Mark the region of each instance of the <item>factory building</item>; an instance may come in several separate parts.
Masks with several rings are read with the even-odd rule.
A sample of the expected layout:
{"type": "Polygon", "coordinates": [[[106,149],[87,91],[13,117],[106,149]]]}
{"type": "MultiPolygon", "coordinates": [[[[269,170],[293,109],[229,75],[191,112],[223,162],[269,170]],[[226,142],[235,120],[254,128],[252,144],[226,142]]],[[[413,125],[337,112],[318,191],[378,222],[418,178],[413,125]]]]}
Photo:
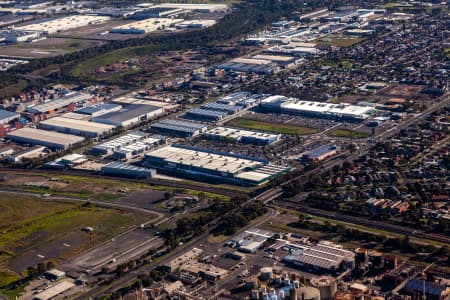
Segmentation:
{"type": "Polygon", "coordinates": [[[84,141],[83,137],[73,135],[54,132],[39,129],[29,128],[23,128],[11,132],[7,134],[8,138],[15,142],[28,144],[45,146],[46,147],[57,150],[65,150],[80,144],[84,141]]]}
{"type": "Polygon", "coordinates": [[[150,152],[145,155],[145,164],[149,166],[170,174],[191,178],[195,180],[201,180],[219,182],[228,182],[241,185],[258,185],[263,183],[288,170],[288,167],[269,165],[266,161],[242,156],[179,145],[170,145],[150,152]]]}
{"type": "Polygon", "coordinates": [[[75,111],[75,113],[81,114],[84,115],[88,115],[92,117],[97,117],[103,115],[107,113],[119,111],[122,109],[122,106],[117,104],[107,103],[104,103],[100,104],[87,107],[82,108],[75,111]]]}
{"type": "Polygon", "coordinates": [[[82,164],[88,161],[88,160],[85,155],[79,154],[69,154],[50,162],[47,163],[43,166],[50,169],[65,169],[74,167],[82,164]]]}
{"type": "Polygon", "coordinates": [[[223,104],[212,102],[208,103],[207,103],[201,106],[201,109],[209,110],[214,111],[224,112],[229,115],[232,115],[242,110],[242,107],[233,105],[223,104]]]}
{"type": "Polygon", "coordinates": [[[118,127],[125,128],[129,128],[137,126],[145,123],[152,119],[153,119],[164,114],[164,109],[161,107],[151,105],[141,104],[132,104],[124,106],[121,110],[107,113],[98,117],[94,117],[92,121],[101,123],[108,124],[118,127]]]}
{"type": "Polygon", "coordinates": [[[249,92],[241,91],[243,92],[238,92],[230,94],[226,96],[220,98],[216,100],[216,103],[222,104],[233,105],[239,105],[243,106],[240,103],[245,100],[250,98],[252,94],[249,92]]]}
{"type": "Polygon", "coordinates": [[[224,12],[229,8],[226,4],[204,4],[184,3],[164,3],[153,6],[153,8],[179,9],[199,12],[203,13],[224,12]]]}
{"type": "Polygon", "coordinates": [[[335,274],[341,270],[350,269],[354,269],[355,263],[355,254],[351,251],[345,250],[338,246],[332,243],[323,241],[313,245],[294,245],[299,247],[283,259],[286,264],[294,266],[307,271],[322,274],[335,274]]]}
{"type": "Polygon", "coordinates": [[[337,154],[340,150],[339,146],[333,145],[323,145],[312,150],[308,151],[303,155],[302,159],[313,163],[321,161],[333,156],[337,154]]]}
{"type": "Polygon", "coordinates": [[[182,266],[185,264],[198,258],[202,255],[203,252],[204,251],[198,248],[192,248],[192,249],[185,253],[171,260],[162,266],[164,267],[170,272],[176,271],[177,270],[182,266]]]}
{"type": "Polygon", "coordinates": [[[159,133],[183,137],[188,137],[195,136],[202,133],[208,129],[206,125],[191,122],[169,119],[165,119],[151,125],[151,130],[159,133]]]}
{"type": "Polygon", "coordinates": [[[154,137],[149,137],[149,138],[124,146],[119,149],[114,151],[113,156],[115,159],[124,160],[135,157],[143,153],[164,143],[166,139],[154,137]]]}
{"type": "Polygon", "coordinates": [[[67,280],[62,280],[57,283],[51,287],[35,295],[33,295],[33,299],[36,300],[47,300],[52,299],[59,295],[72,289],[76,285],[72,282],[67,280]]]}
{"type": "Polygon", "coordinates": [[[194,108],[189,110],[183,115],[183,118],[188,119],[206,122],[216,122],[221,120],[225,117],[227,116],[227,112],[211,110],[194,108]]]}
{"type": "Polygon", "coordinates": [[[222,70],[229,71],[237,72],[252,73],[264,75],[276,73],[279,69],[278,65],[268,60],[259,59],[243,58],[236,58],[224,63],[217,65],[217,68],[222,70]]]}
{"type": "Polygon", "coordinates": [[[18,113],[5,110],[0,109],[0,125],[4,125],[7,124],[12,121],[16,120],[20,118],[20,114],[18,113]]]}
{"type": "Polygon", "coordinates": [[[189,12],[180,8],[164,7],[157,6],[153,6],[151,7],[137,12],[133,15],[133,19],[142,20],[142,19],[157,18],[168,18],[177,16],[189,12]]]}
{"type": "Polygon", "coordinates": [[[93,122],[82,120],[76,120],[68,118],[59,117],[55,117],[40,122],[39,126],[43,129],[48,130],[56,131],[58,132],[77,135],[90,138],[94,138],[103,137],[112,134],[116,126],[111,125],[93,122]]]}
{"type": "Polygon", "coordinates": [[[271,96],[261,101],[260,107],[264,110],[270,112],[287,113],[312,117],[338,119],[343,119],[351,121],[361,121],[367,118],[375,111],[373,107],[367,106],[360,106],[343,103],[338,104],[318,102],[306,101],[290,98],[283,96],[271,96]]]}
{"type": "Polygon", "coordinates": [[[146,19],[119,26],[112,28],[111,33],[128,34],[144,34],[160,30],[163,30],[167,28],[173,28],[177,24],[183,21],[183,19],[161,18],[150,18],[146,19]]]}
{"type": "Polygon", "coordinates": [[[176,24],[176,29],[186,29],[195,28],[199,29],[208,27],[212,26],[216,24],[216,21],[214,20],[187,20],[176,24]]]}
{"type": "Polygon", "coordinates": [[[217,127],[208,131],[204,134],[206,138],[212,139],[228,141],[232,141],[241,142],[247,144],[269,145],[277,141],[281,138],[281,134],[273,134],[261,132],[245,130],[226,127],[217,127]]]}
{"type": "Polygon", "coordinates": [[[222,268],[217,267],[211,264],[207,264],[194,261],[190,261],[180,267],[179,275],[179,279],[185,283],[192,284],[202,279],[213,282],[220,280],[224,278],[228,275],[228,271],[222,268]]]}
{"type": "Polygon", "coordinates": [[[8,30],[0,32],[0,39],[7,43],[13,43],[11,44],[26,42],[30,42],[39,38],[41,34],[39,33],[41,32],[31,31],[19,31],[12,29],[13,30],[8,30]]]}
{"type": "Polygon", "coordinates": [[[35,147],[27,148],[25,149],[20,151],[14,152],[7,157],[7,161],[14,163],[18,163],[22,161],[24,159],[29,159],[36,158],[44,154],[44,149],[45,151],[46,147],[40,146],[33,146],[35,147]]]}
{"type": "Polygon", "coordinates": [[[26,111],[35,114],[50,114],[61,111],[65,108],[71,105],[84,102],[91,99],[96,96],[85,93],[79,92],[72,92],[59,99],[46,102],[36,105],[26,107],[26,111]]]}
{"type": "Polygon", "coordinates": [[[40,32],[44,34],[51,34],[85,26],[93,24],[103,23],[109,20],[111,18],[104,16],[78,15],[70,16],[47,20],[48,21],[39,22],[26,25],[20,26],[13,28],[17,31],[31,31],[40,32]]]}
{"type": "Polygon", "coordinates": [[[118,162],[112,162],[101,167],[101,173],[108,176],[116,176],[134,178],[145,179],[150,178],[156,174],[156,172],[154,169],[144,168],[118,162]]]}
{"type": "Polygon", "coordinates": [[[93,155],[110,155],[119,150],[123,147],[130,145],[148,138],[150,134],[140,131],[134,131],[128,133],[125,135],[95,146],[88,152],[93,155]]]}

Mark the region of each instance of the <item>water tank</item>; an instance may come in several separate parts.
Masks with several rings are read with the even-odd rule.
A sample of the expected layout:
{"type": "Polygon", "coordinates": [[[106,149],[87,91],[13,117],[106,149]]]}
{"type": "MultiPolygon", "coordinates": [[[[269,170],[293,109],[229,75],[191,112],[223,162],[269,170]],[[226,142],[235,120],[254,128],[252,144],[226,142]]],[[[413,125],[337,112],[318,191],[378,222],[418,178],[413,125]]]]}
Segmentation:
{"type": "Polygon", "coordinates": [[[320,294],[321,300],[331,300],[337,291],[337,283],[335,278],[328,276],[323,276],[319,277],[311,278],[310,283],[311,285],[316,288],[320,291],[320,294]]]}
{"type": "Polygon", "coordinates": [[[273,273],[273,269],[269,267],[265,267],[260,269],[260,279],[264,281],[266,281],[272,279],[273,273]]]}
{"type": "Polygon", "coordinates": [[[301,300],[320,300],[320,291],[317,289],[313,287],[307,287],[309,286],[305,287],[301,287],[294,290],[296,295],[296,299],[301,300]]]}

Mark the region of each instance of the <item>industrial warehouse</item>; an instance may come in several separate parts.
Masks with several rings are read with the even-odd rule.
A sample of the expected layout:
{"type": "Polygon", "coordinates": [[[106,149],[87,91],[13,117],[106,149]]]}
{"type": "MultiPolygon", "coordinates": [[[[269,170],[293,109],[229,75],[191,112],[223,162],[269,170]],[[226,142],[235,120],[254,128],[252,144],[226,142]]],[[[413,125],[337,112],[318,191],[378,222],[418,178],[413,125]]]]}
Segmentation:
{"type": "Polygon", "coordinates": [[[23,129],[18,129],[7,134],[7,138],[11,139],[12,141],[20,143],[24,143],[34,145],[39,145],[47,147],[56,150],[65,150],[73,147],[80,144],[84,141],[83,137],[73,135],[54,132],[39,129],[27,128],[21,128],[23,129]]]}
{"type": "Polygon", "coordinates": [[[114,139],[95,146],[90,150],[90,154],[95,155],[110,155],[124,147],[131,145],[140,141],[144,140],[150,136],[150,134],[140,131],[133,131],[114,139]]]}
{"type": "Polygon", "coordinates": [[[164,114],[164,108],[156,106],[144,104],[130,104],[128,105],[124,105],[121,110],[107,113],[92,119],[93,122],[108,124],[123,128],[130,128],[144,123],[148,121],[164,114]]]}
{"type": "Polygon", "coordinates": [[[119,26],[112,28],[111,33],[130,34],[142,34],[149,33],[154,31],[163,30],[167,28],[173,28],[177,23],[181,23],[184,19],[160,18],[150,18],[119,26]]]}
{"type": "Polygon", "coordinates": [[[0,125],[3,125],[9,123],[9,122],[14,120],[19,119],[20,115],[19,113],[8,111],[0,109],[0,125]]]}
{"type": "Polygon", "coordinates": [[[165,119],[151,125],[151,129],[156,132],[163,134],[173,135],[183,137],[190,137],[198,135],[206,131],[208,126],[202,124],[185,121],[169,119],[165,119]]]}
{"type": "Polygon", "coordinates": [[[72,15],[74,16],[69,16],[50,20],[42,22],[34,23],[28,25],[24,25],[19,27],[15,27],[15,31],[31,31],[40,32],[44,34],[52,34],[63,31],[85,26],[93,24],[97,24],[105,22],[109,20],[109,17],[101,16],[79,15],[72,15]]]}
{"type": "Polygon", "coordinates": [[[205,133],[204,136],[210,139],[214,139],[240,142],[249,144],[253,144],[268,145],[273,143],[277,141],[281,138],[281,134],[272,134],[268,133],[245,130],[226,127],[217,127],[210,130],[205,133]]]}
{"type": "Polygon", "coordinates": [[[36,105],[26,107],[26,111],[35,114],[50,114],[61,111],[64,108],[70,105],[80,103],[88,100],[94,97],[88,93],[76,92],[72,92],[59,99],[46,102],[36,105]]]}
{"type": "Polygon", "coordinates": [[[144,168],[118,162],[112,162],[105,165],[101,168],[101,173],[105,175],[114,176],[119,176],[132,178],[145,179],[149,178],[155,175],[156,171],[152,169],[144,168]]]}
{"type": "Polygon", "coordinates": [[[355,254],[351,251],[342,249],[341,247],[329,242],[319,242],[318,244],[310,245],[289,245],[295,250],[289,255],[282,260],[287,264],[291,264],[297,267],[316,273],[321,273],[334,274],[339,271],[349,269],[351,270],[355,268],[355,254]],[[298,246],[298,249],[294,249],[298,246]]]}
{"type": "Polygon", "coordinates": [[[55,117],[40,122],[40,128],[47,130],[51,130],[63,133],[73,134],[90,138],[94,138],[103,137],[112,134],[116,126],[111,125],[93,122],[82,120],[76,120],[68,118],[60,117],[55,117]]]}
{"type": "Polygon", "coordinates": [[[370,115],[375,112],[374,108],[371,106],[364,106],[352,105],[343,103],[337,104],[317,102],[306,101],[275,95],[262,100],[261,104],[261,108],[267,111],[272,112],[296,114],[314,117],[350,120],[360,121],[369,118],[370,115]]]}
{"type": "Polygon", "coordinates": [[[276,176],[289,170],[289,167],[270,165],[266,161],[224,153],[216,152],[204,149],[199,149],[192,147],[177,145],[169,145],[150,152],[145,155],[144,164],[170,174],[194,178],[198,180],[223,181],[243,185],[258,185],[268,181],[276,176]]]}

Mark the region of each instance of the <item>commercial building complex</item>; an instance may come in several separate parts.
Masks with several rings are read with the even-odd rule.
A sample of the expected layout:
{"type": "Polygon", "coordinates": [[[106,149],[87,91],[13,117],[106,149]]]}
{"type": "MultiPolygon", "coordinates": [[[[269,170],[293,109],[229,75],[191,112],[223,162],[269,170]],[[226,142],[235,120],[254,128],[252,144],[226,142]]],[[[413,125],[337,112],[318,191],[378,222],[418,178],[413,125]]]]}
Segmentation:
{"type": "Polygon", "coordinates": [[[93,155],[110,155],[114,152],[119,150],[123,147],[130,145],[142,140],[146,139],[150,134],[140,131],[134,131],[126,134],[122,136],[106,142],[95,146],[89,151],[93,155]]]}
{"type": "Polygon", "coordinates": [[[252,158],[191,147],[178,145],[169,145],[150,152],[145,155],[145,164],[149,166],[168,173],[198,180],[202,180],[227,182],[244,185],[257,185],[266,182],[279,174],[287,171],[288,167],[270,165],[265,161],[252,158]]]}
{"type": "Polygon", "coordinates": [[[332,156],[336,155],[339,151],[340,150],[338,146],[334,145],[325,145],[316,148],[305,153],[302,158],[311,162],[316,162],[324,160],[332,156]]]}
{"type": "Polygon", "coordinates": [[[91,121],[107,124],[113,125],[118,127],[127,128],[134,127],[146,122],[159,116],[163,115],[164,109],[161,107],[151,105],[141,104],[132,104],[124,106],[121,110],[107,113],[98,117],[94,117],[91,121]]]}
{"type": "Polygon", "coordinates": [[[318,102],[306,101],[290,98],[283,96],[271,96],[261,101],[261,108],[267,111],[274,112],[295,114],[316,117],[337,119],[356,120],[362,120],[366,119],[375,111],[373,107],[369,106],[360,106],[343,103],[338,104],[318,102]]]}
{"type": "Polygon", "coordinates": [[[138,156],[139,155],[165,142],[165,139],[156,137],[150,137],[143,140],[137,141],[134,143],[124,146],[119,149],[115,150],[112,156],[117,159],[123,160],[138,156]]]}
{"type": "Polygon", "coordinates": [[[151,125],[151,130],[163,134],[173,135],[183,137],[188,137],[195,136],[206,131],[207,125],[196,123],[185,121],[176,120],[170,119],[165,119],[151,125]]]}
{"type": "Polygon", "coordinates": [[[56,131],[58,132],[72,134],[92,138],[102,137],[108,135],[112,134],[115,126],[111,125],[93,122],[82,120],[76,120],[68,118],[60,117],[55,117],[40,122],[40,127],[43,129],[56,131]]]}
{"type": "Polygon", "coordinates": [[[7,134],[8,138],[15,142],[24,143],[34,145],[39,145],[47,147],[52,149],[59,150],[64,150],[70,148],[79,144],[85,141],[83,137],[67,134],[60,133],[38,129],[28,128],[24,128],[15,130],[7,134]]]}
{"type": "Polygon", "coordinates": [[[226,127],[217,127],[208,131],[204,134],[207,138],[212,139],[224,140],[229,141],[235,141],[249,144],[253,144],[268,145],[279,140],[282,136],[279,134],[273,134],[261,132],[245,130],[226,127]]]}

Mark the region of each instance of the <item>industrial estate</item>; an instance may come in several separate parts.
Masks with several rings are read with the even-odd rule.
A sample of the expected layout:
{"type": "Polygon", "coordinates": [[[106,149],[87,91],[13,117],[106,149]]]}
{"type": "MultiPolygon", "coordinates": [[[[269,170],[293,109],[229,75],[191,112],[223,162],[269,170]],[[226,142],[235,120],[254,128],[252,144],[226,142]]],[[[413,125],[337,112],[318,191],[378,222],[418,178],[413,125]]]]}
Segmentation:
{"type": "Polygon", "coordinates": [[[268,0],[254,1],[82,1],[20,0],[0,3],[0,299],[127,299],[384,300],[450,300],[450,93],[450,3],[437,1],[390,2],[383,0],[351,1],[268,0]]]}

